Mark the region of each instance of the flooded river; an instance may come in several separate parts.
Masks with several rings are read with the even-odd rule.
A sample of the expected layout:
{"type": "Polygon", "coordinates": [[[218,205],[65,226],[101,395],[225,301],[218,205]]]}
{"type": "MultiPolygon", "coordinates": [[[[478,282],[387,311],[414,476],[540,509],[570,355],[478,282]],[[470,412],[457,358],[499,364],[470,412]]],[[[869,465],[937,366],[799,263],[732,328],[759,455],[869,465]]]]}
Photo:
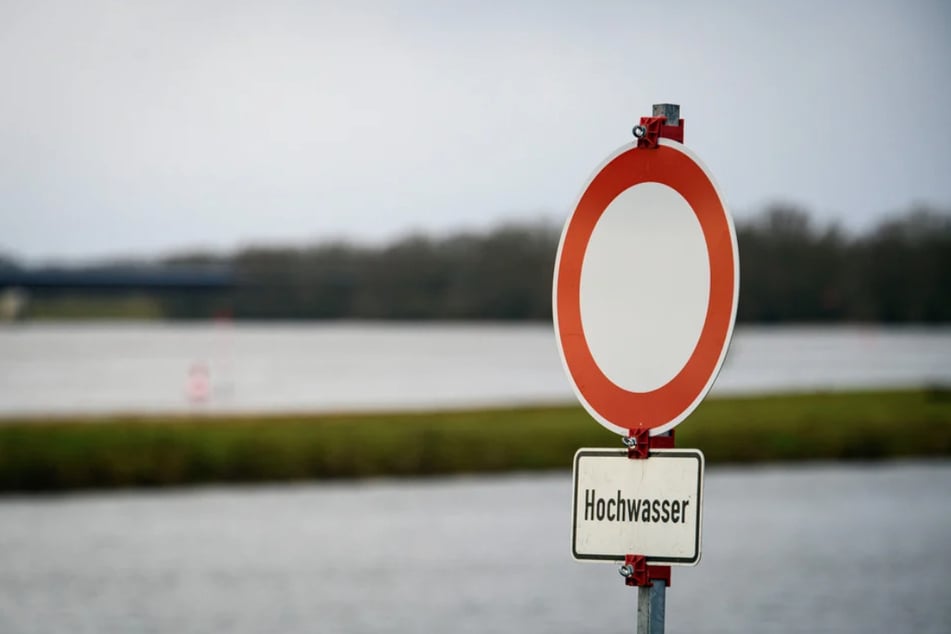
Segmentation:
{"type": "MultiPolygon", "coordinates": [[[[571,485],[568,473],[549,475],[359,482],[77,495],[41,498],[0,497],[0,630],[7,634],[62,632],[99,634],[137,632],[188,634],[280,632],[284,634],[362,632],[404,634],[423,632],[633,633],[637,591],[625,587],[615,565],[573,562],[569,548],[571,485]]],[[[755,468],[711,468],[707,475],[704,508],[703,558],[697,568],[675,568],[667,601],[667,632],[718,633],[824,632],[947,634],[951,627],[951,461],[755,468]]]]}

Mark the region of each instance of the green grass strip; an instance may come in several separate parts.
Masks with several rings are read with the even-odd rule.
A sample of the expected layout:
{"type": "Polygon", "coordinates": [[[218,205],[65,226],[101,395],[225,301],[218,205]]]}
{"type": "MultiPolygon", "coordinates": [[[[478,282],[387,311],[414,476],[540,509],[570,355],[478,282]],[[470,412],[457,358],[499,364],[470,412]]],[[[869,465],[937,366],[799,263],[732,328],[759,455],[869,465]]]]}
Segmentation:
{"type": "MultiPolygon", "coordinates": [[[[574,451],[580,447],[620,447],[619,437],[596,424],[580,407],[569,406],[398,414],[118,417],[48,420],[7,420],[0,423],[0,492],[54,491],[93,488],[162,486],[220,482],[249,482],[569,469],[574,451]]],[[[921,390],[853,393],[833,393],[706,400],[677,430],[677,446],[701,448],[710,465],[748,462],[853,459],[870,460],[909,456],[951,456],[951,390],[921,390]]]]}

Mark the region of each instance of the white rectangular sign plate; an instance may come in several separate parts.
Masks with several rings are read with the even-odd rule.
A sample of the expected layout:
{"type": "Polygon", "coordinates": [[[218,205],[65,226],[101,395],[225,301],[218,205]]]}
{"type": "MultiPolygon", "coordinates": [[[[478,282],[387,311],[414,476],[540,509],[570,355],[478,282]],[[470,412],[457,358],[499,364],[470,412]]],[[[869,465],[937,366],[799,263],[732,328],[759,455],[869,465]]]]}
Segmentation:
{"type": "Polygon", "coordinates": [[[696,565],[700,560],[704,455],[697,449],[660,449],[651,451],[646,459],[629,459],[625,449],[580,449],[575,453],[572,537],[572,555],[579,560],[623,561],[626,555],[645,555],[648,563],[656,565],[696,565]]]}

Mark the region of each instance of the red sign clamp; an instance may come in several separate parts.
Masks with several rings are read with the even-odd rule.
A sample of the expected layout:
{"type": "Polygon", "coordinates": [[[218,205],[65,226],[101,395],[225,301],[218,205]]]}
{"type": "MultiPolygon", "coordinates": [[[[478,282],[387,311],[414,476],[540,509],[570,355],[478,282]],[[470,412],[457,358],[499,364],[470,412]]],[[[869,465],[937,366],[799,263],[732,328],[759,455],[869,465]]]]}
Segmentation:
{"type": "Polygon", "coordinates": [[[653,581],[663,581],[668,588],[671,584],[671,566],[653,566],[648,564],[645,556],[629,554],[625,556],[625,562],[621,567],[619,571],[621,575],[625,577],[625,585],[632,587],[649,587],[653,585],[653,581]]]}
{"type": "Polygon", "coordinates": [[[656,149],[659,145],[659,138],[665,138],[670,139],[679,143],[683,143],[684,133],[684,120],[679,117],[680,111],[679,105],[671,104],[654,104],[652,116],[648,117],[641,117],[638,125],[634,127],[633,134],[638,140],[637,145],[638,149],[656,149]]]}
{"type": "Polygon", "coordinates": [[[645,459],[649,457],[650,450],[653,448],[675,448],[675,443],[674,430],[671,430],[665,434],[651,437],[648,429],[639,428],[629,430],[628,436],[622,438],[623,443],[627,448],[628,458],[633,459],[645,459]]]}

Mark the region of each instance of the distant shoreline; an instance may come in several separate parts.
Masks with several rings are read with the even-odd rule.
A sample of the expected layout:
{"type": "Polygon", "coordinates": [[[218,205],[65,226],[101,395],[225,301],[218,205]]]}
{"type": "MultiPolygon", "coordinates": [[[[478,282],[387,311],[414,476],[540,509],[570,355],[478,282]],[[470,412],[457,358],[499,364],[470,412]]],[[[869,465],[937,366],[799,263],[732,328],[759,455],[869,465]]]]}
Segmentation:
{"type": "MultiPolygon", "coordinates": [[[[600,427],[578,405],[404,413],[231,415],[98,416],[0,419],[0,492],[52,492],[89,489],[177,486],[217,483],[279,482],[341,478],[392,477],[569,469],[574,451],[581,447],[620,447],[618,436],[600,427]]],[[[707,399],[677,430],[677,445],[704,450],[708,465],[817,460],[878,460],[902,457],[951,457],[951,390],[939,389],[871,391],[707,399]]]]}

